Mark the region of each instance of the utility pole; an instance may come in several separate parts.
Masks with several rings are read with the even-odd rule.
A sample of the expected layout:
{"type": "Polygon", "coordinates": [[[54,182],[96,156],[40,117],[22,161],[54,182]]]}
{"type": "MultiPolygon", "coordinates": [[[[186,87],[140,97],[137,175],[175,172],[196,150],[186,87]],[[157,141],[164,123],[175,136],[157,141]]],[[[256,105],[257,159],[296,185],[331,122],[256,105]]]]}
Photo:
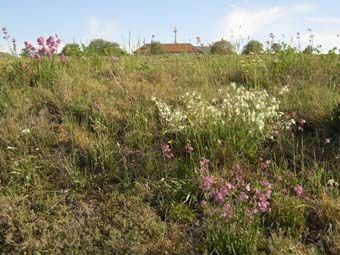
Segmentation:
{"type": "Polygon", "coordinates": [[[177,42],[177,33],[178,31],[176,27],[175,26],[173,33],[174,31],[174,37],[175,35],[174,40],[175,45],[177,42]]]}

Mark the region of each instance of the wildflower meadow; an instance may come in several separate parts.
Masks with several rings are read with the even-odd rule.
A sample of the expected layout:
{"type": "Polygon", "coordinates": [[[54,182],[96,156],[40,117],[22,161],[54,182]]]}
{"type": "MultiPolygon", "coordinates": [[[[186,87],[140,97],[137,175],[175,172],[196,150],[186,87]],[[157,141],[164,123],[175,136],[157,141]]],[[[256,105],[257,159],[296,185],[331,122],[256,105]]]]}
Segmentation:
{"type": "MultiPolygon", "coordinates": [[[[296,254],[340,254],[340,56],[335,52],[309,54],[294,50],[286,45],[279,51],[253,54],[204,54],[148,55],[96,52],[102,41],[96,41],[96,47],[71,45],[61,50],[62,41],[57,35],[39,36],[35,42],[25,42],[22,53],[18,54],[18,46],[7,30],[2,28],[3,35],[12,53],[0,57],[0,254],[222,254],[242,255],[271,254],[275,255],[296,254]]],[[[110,50],[116,50],[115,45],[110,45],[110,50]]]]}

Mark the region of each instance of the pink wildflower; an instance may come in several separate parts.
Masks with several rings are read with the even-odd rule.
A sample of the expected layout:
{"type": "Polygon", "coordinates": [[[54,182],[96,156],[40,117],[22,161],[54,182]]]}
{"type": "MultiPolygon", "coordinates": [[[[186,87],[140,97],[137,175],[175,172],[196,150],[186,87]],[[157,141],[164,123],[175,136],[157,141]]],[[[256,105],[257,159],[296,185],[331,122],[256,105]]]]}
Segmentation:
{"type": "Polygon", "coordinates": [[[43,46],[45,45],[45,38],[43,36],[39,36],[41,37],[38,37],[37,41],[38,45],[43,46]]]}
{"type": "Polygon", "coordinates": [[[218,191],[220,192],[216,192],[213,194],[214,200],[217,204],[218,203],[222,204],[224,202],[225,196],[222,192],[218,191]]]}
{"type": "Polygon", "coordinates": [[[241,201],[245,201],[248,200],[249,196],[244,192],[240,192],[239,197],[239,198],[241,201]]]}
{"type": "Polygon", "coordinates": [[[269,204],[270,203],[266,200],[261,200],[257,202],[257,206],[260,212],[265,212],[270,211],[269,204]]]}
{"type": "Polygon", "coordinates": [[[226,181],[225,186],[228,190],[228,191],[234,188],[234,187],[231,183],[227,182],[226,181]]]}
{"type": "Polygon", "coordinates": [[[163,153],[168,160],[169,158],[169,160],[173,158],[174,156],[169,145],[168,144],[164,144],[163,146],[162,144],[162,149],[163,153]]]}
{"type": "Polygon", "coordinates": [[[202,158],[200,161],[200,166],[203,167],[207,167],[210,161],[208,160],[210,159],[202,158]]]}
{"type": "Polygon", "coordinates": [[[214,176],[210,175],[205,176],[203,177],[201,182],[201,186],[203,190],[207,190],[207,191],[211,189],[211,188],[214,184],[215,183],[214,176]]]}
{"type": "Polygon", "coordinates": [[[255,189],[255,193],[253,197],[253,199],[258,202],[256,202],[257,208],[260,212],[265,212],[270,211],[269,205],[269,201],[267,200],[269,197],[262,193],[262,191],[258,189],[255,189]]]}
{"type": "Polygon", "coordinates": [[[46,39],[46,44],[50,47],[54,47],[55,45],[55,38],[53,36],[49,36],[47,40],[46,39]]]}
{"type": "Polygon", "coordinates": [[[185,151],[188,153],[190,153],[194,150],[191,144],[192,143],[189,143],[185,145],[185,151]]]}
{"type": "Polygon", "coordinates": [[[200,203],[201,207],[203,207],[203,208],[207,206],[207,201],[206,200],[202,200],[200,203]]]}
{"type": "Polygon", "coordinates": [[[200,161],[200,167],[199,171],[201,175],[206,175],[208,172],[208,168],[209,160],[205,158],[202,158],[200,161]]]}
{"type": "Polygon", "coordinates": [[[231,205],[229,204],[225,204],[222,209],[221,213],[221,217],[226,218],[231,218],[233,215],[233,209],[231,205]]]}
{"type": "Polygon", "coordinates": [[[247,208],[245,211],[246,216],[251,217],[252,217],[259,211],[255,208],[247,208]]]}
{"type": "Polygon", "coordinates": [[[301,197],[302,195],[303,197],[304,191],[304,190],[302,186],[300,185],[296,185],[294,188],[294,190],[297,196],[301,197]]]}
{"type": "Polygon", "coordinates": [[[269,199],[271,197],[273,189],[272,191],[272,184],[267,181],[263,181],[262,180],[261,185],[265,188],[266,192],[265,196],[269,199]]]}
{"type": "Polygon", "coordinates": [[[271,162],[271,160],[264,160],[261,156],[260,159],[260,166],[263,171],[267,171],[269,169],[271,162]]]}

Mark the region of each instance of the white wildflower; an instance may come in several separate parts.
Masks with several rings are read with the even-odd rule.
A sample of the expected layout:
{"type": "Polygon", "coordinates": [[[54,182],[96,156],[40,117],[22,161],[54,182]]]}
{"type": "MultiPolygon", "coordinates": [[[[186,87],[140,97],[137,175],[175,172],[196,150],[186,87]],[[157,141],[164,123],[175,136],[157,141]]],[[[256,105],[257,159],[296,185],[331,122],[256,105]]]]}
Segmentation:
{"type": "Polygon", "coordinates": [[[248,90],[243,87],[237,87],[234,82],[228,87],[218,90],[219,96],[210,100],[202,98],[201,94],[197,92],[187,92],[184,96],[180,97],[181,101],[176,107],[167,104],[157,99],[154,101],[161,119],[165,126],[165,132],[176,132],[194,128],[205,127],[210,123],[217,125],[227,125],[234,123],[244,122],[250,128],[249,132],[252,133],[256,132],[267,137],[271,135],[274,124],[283,114],[279,111],[279,100],[269,95],[266,90],[259,91],[255,90],[248,90]]]}
{"type": "Polygon", "coordinates": [[[26,134],[32,133],[30,132],[32,131],[28,128],[21,131],[21,133],[25,135],[26,134]]]}
{"type": "Polygon", "coordinates": [[[340,186],[338,185],[340,184],[333,179],[329,179],[331,180],[328,180],[327,184],[332,187],[336,186],[334,187],[336,187],[340,186]]]}

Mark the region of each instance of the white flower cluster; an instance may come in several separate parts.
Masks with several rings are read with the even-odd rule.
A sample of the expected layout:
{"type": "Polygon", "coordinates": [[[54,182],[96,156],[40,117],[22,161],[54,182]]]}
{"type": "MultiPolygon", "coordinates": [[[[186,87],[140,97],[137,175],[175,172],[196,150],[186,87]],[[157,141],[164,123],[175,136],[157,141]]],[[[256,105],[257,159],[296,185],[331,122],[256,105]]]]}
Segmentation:
{"type": "Polygon", "coordinates": [[[283,95],[288,93],[290,91],[290,87],[287,85],[283,87],[282,87],[279,92],[279,95],[283,95]]]}
{"type": "Polygon", "coordinates": [[[176,132],[185,130],[191,128],[206,127],[212,124],[215,125],[242,125],[246,124],[250,132],[258,132],[263,135],[267,136],[271,133],[276,120],[282,115],[279,111],[279,101],[275,98],[271,96],[264,90],[248,90],[243,87],[239,87],[233,82],[228,88],[218,90],[220,96],[211,100],[207,100],[202,98],[201,94],[197,92],[187,93],[180,98],[180,103],[176,106],[171,106],[159,100],[154,98],[154,101],[158,110],[162,122],[163,122],[167,132],[176,132]]]}
{"type": "MultiPolygon", "coordinates": [[[[250,69],[261,68],[265,68],[263,69],[267,68],[266,64],[265,63],[262,59],[252,59],[251,61],[249,60],[242,60],[239,62],[242,68],[250,69]]],[[[248,71],[247,69],[246,71],[248,71]]]]}
{"type": "Polygon", "coordinates": [[[179,109],[173,109],[172,107],[165,103],[160,101],[155,98],[151,99],[155,102],[157,108],[162,120],[167,127],[167,132],[172,132],[183,131],[186,127],[187,117],[185,113],[179,109]]]}

